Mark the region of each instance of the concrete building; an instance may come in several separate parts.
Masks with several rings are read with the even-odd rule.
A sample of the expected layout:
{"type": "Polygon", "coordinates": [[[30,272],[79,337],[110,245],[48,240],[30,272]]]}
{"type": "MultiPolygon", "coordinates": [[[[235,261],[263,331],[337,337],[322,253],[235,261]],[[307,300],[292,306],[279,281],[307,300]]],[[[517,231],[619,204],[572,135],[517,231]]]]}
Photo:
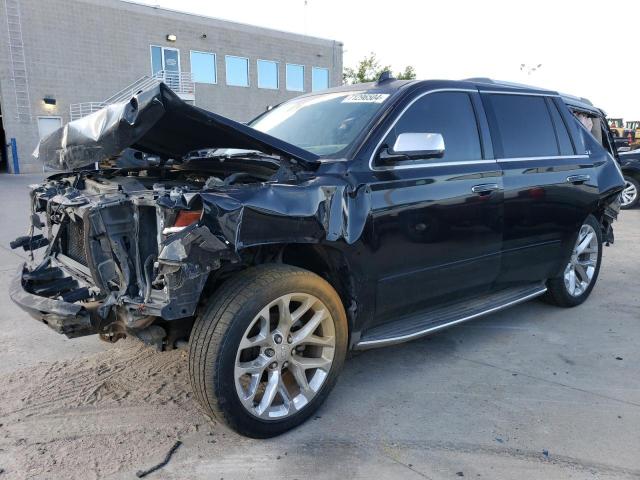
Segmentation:
{"type": "Polygon", "coordinates": [[[163,80],[184,99],[201,107],[241,121],[248,120],[268,108],[302,93],[338,85],[342,82],[342,44],[336,41],[283,32],[118,0],[1,0],[0,5],[0,145],[8,144],[3,153],[2,169],[12,172],[18,170],[22,173],[41,171],[41,166],[31,155],[40,138],[69,120],[83,116],[111,102],[126,98],[143,86],[163,80]]]}

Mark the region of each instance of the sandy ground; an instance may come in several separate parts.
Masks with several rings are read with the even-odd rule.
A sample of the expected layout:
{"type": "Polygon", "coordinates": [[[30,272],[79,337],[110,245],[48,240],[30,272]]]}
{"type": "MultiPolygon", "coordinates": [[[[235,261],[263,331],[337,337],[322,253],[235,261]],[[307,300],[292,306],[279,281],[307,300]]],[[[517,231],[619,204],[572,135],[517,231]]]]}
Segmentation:
{"type": "MultiPolygon", "coordinates": [[[[135,472],[160,462],[177,439],[183,442],[167,466],[146,478],[268,479],[355,478],[615,479],[640,478],[640,283],[636,274],[640,249],[640,212],[624,212],[616,226],[616,245],[606,250],[600,279],[589,301],[577,309],[563,310],[534,301],[419,341],[360,354],[349,360],[337,387],[316,416],[300,428],[272,440],[258,441],[240,437],[222,425],[208,421],[199,411],[189,390],[185,352],[158,353],[130,339],[110,346],[94,337],[68,340],[36,322],[14,306],[3,292],[0,298],[0,480],[29,478],[46,479],[135,478],[135,472]]],[[[26,186],[39,178],[0,176],[0,291],[4,292],[22,257],[8,249],[8,242],[24,230],[26,219],[26,186]]]]}

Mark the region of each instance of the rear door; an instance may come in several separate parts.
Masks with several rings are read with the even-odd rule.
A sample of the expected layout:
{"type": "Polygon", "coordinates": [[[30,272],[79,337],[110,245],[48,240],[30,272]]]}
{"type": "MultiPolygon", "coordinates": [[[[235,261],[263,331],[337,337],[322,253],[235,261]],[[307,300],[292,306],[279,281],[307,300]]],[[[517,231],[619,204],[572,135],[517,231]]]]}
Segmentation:
{"type": "Polygon", "coordinates": [[[572,120],[558,97],[535,94],[496,92],[484,92],[482,96],[490,126],[496,157],[503,174],[504,198],[504,222],[502,264],[498,284],[525,283],[544,280],[556,274],[568,252],[574,235],[588,213],[597,185],[592,162],[585,152],[578,152],[568,132],[567,123],[572,120]]]}
{"type": "Polygon", "coordinates": [[[401,316],[489,290],[499,273],[502,232],[502,183],[501,174],[492,153],[486,122],[477,90],[449,90],[418,93],[386,130],[376,152],[393,143],[400,133],[441,133],[444,139],[445,151],[443,158],[399,161],[393,164],[382,164],[373,156],[369,184],[373,222],[373,231],[371,264],[377,276],[375,324],[385,323],[401,316]]]}

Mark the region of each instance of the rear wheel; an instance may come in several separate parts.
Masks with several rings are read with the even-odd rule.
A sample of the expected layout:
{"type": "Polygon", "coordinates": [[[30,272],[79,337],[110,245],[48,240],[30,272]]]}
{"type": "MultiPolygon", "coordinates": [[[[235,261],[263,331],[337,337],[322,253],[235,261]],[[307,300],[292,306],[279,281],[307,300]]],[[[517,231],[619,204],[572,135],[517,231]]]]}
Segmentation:
{"type": "Polygon", "coordinates": [[[625,184],[624,188],[620,195],[621,205],[619,206],[623,209],[630,209],[635,207],[638,203],[640,199],[640,184],[635,178],[624,176],[625,184]]]}
{"type": "Polygon", "coordinates": [[[345,358],[347,345],[347,320],[339,295],[327,282],[315,274],[298,268],[282,265],[266,265],[247,270],[229,281],[219,291],[196,321],[190,341],[189,367],[192,386],[197,399],[207,413],[224,420],[238,432],[256,438],[275,436],[300,424],[318,408],[334,385],[345,358]]]}
{"type": "Polygon", "coordinates": [[[591,292],[596,282],[600,268],[602,253],[602,233],[601,228],[595,217],[589,215],[579,230],[571,255],[570,259],[561,275],[548,281],[547,299],[558,306],[567,307],[576,306],[584,302],[591,292]]]}

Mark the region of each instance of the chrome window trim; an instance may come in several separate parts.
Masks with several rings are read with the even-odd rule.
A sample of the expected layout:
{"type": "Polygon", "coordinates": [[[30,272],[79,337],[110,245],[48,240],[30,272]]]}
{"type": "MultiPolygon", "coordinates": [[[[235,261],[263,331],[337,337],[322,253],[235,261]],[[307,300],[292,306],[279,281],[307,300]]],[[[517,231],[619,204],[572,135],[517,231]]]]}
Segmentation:
{"type": "MultiPolygon", "coordinates": [[[[443,88],[441,89],[436,89],[421,93],[405,106],[382,136],[380,140],[374,149],[369,161],[369,168],[373,171],[385,171],[438,166],[451,165],[461,165],[481,163],[496,163],[495,160],[474,160],[455,162],[443,162],[429,163],[429,159],[417,165],[402,165],[382,167],[374,167],[374,161],[375,155],[378,150],[387,136],[410,107],[417,101],[427,95],[440,92],[457,92],[478,93],[478,89],[460,88],[443,88]]],[[[480,132],[478,135],[480,141],[480,132]]]]}
{"type": "Polygon", "coordinates": [[[493,159],[482,159],[480,160],[457,161],[445,162],[438,162],[426,163],[430,161],[428,160],[420,161],[420,164],[410,164],[394,166],[377,167],[373,170],[377,171],[381,171],[398,170],[415,168],[428,167],[454,166],[458,165],[487,164],[497,164],[497,160],[493,159]]]}
{"type": "Polygon", "coordinates": [[[509,91],[503,91],[483,90],[479,90],[479,93],[484,94],[494,94],[509,95],[532,96],[550,97],[557,98],[562,98],[559,94],[548,93],[550,94],[540,93],[517,92],[509,91]]]}
{"type": "Polygon", "coordinates": [[[543,156],[529,157],[525,157],[499,158],[495,160],[498,162],[516,162],[531,161],[554,160],[564,159],[585,158],[589,158],[589,155],[562,155],[558,156],[543,156]]]}

